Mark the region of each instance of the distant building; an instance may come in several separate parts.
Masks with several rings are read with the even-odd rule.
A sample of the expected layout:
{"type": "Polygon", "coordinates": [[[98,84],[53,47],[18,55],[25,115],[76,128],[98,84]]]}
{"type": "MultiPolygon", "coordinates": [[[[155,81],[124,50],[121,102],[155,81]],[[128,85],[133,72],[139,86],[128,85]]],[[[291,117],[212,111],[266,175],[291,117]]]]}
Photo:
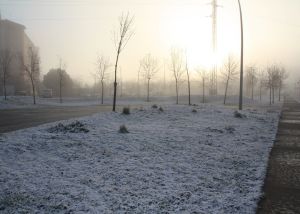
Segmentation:
{"type": "MultiPolygon", "coordinates": [[[[30,94],[31,92],[30,84],[22,67],[21,58],[26,59],[28,54],[28,49],[31,48],[37,49],[32,42],[25,32],[25,26],[8,20],[2,19],[0,15],[0,52],[2,51],[9,50],[14,56],[13,60],[10,67],[10,74],[7,80],[7,89],[8,95],[22,94],[30,94]]],[[[4,94],[3,93],[3,83],[1,75],[0,77],[1,81],[0,82],[0,95],[4,94]]]]}

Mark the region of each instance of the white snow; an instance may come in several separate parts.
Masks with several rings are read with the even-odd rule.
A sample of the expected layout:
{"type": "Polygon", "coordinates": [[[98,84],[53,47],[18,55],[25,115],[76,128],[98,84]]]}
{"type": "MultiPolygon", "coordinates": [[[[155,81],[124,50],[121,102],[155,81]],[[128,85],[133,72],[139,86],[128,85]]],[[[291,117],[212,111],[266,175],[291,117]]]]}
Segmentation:
{"type": "MultiPolygon", "coordinates": [[[[60,104],[59,98],[46,98],[36,97],[36,105],[33,104],[33,98],[30,96],[8,96],[6,101],[3,96],[0,96],[0,110],[3,109],[29,108],[34,108],[50,106],[60,106],[69,107],[84,106],[88,106],[101,105],[101,102],[99,98],[91,97],[78,97],[74,98],[70,97],[63,98],[63,102],[61,103],[60,104]]],[[[118,98],[117,103],[119,105],[137,105],[141,104],[143,105],[147,105],[147,102],[144,101],[144,99],[129,98],[125,97],[127,98],[118,98]]],[[[112,105],[112,98],[108,99],[108,98],[104,100],[104,105],[112,105]]]]}
{"type": "MultiPolygon", "coordinates": [[[[8,96],[6,101],[3,96],[0,96],[0,109],[31,108],[58,106],[70,107],[75,106],[86,106],[101,105],[100,97],[64,97],[62,103],[60,103],[59,98],[46,98],[36,97],[36,105],[33,105],[33,98],[30,96],[8,96]]],[[[168,104],[174,104],[176,100],[176,97],[168,96],[163,96],[159,97],[151,97],[151,102],[146,102],[146,97],[117,97],[117,105],[152,105],[153,103],[168,104]]],[[[259,101],[259,97],[253,100],[244,96],[243,100],[244,106],[254,106],[259,108],[269,106],[269,102],[268,97],[263,97],[262,101],[259,101]]],[[[206,103],[223,105],[223,96],[219,95],[220,96],[206,96],[205,101],[206,103]]],[[[227,96],[226,106],[227,105],[237,106],[239,101],[239,96],[227,96]]],[[[202,97],[194,95],[191,98],[193,103],[197,103],[202,102],[202,97]]],[[[184,104],[188,103],[188,96],[179,96],[179,103],[184,104]]],[[[112,105],[112,98],[104,98],[104,105],[112,105]]],[[[281,102],[276,102],[275,106],[281,105],[281,102]]]]}
{"type": "MultiPolygon", "coordinates": [[[[132,110],[130,116],[117,113],[103,113],[78,119],[89,132],[72,133],[68,132],[49,132],[49,128],[56,126],[58,122],[0,135],[0,213],[18,212],[43,213],[232,213],[254,213],[259,199],[266,171],[268,156],[277,132],[278,111],[256,110],[245,110],[240,112],[247,117],[241,118],[234,117],[234,109],[211,105],[190,106],[178,105],[163,105],[164,112],[149,107],[132,110]],[[118,133],[119,127],[124,124],[128,128],[129,134],[118,133]],[[196,109],[196,114],[191,110],[196,109]]],[[[68,125],[75,121],[75,119],[61,122],[68,125]]]]}
{"type": "Polygon", "coordinates": [[[33,98],[30,96],[9,96],[5,101],[3,97],[0,97],[0,110],[3,109],[27,108],[35,108],[47,106],[84,106],[99,105],[100,103],[99,99],[93,98],[65,98],[63,99],[63,103],[60,103],[59,98],[44,98],[36,97],[36,105],[33,104],[33,98]]]}

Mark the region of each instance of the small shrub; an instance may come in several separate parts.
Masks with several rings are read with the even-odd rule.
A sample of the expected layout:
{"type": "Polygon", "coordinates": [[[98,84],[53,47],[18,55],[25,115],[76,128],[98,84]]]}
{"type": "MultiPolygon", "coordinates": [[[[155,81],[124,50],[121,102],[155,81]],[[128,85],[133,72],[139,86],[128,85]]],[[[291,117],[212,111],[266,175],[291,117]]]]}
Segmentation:
{"type": "Polygon", "coordinates": [[[128,107],[124,107],[122,111],[122,114],[129,115],[130,113],[130,108],[128,107]]]}
{"type": "Polygon", "coordinates": [[[224,131],[219,129],[209,127],[208,126],[205,130],[209,132],[220,133],[220,134],[224,133],[224,131]]]}
{"type": "Polygon", "coordinates": [[[152,106],[153,109],[157,109],[159,107],[155,104],[153,105],[152,106]]]}
{"type": "Polygon", "coordinates": [[[7,192],[9,193],[5,194],[4,193],[4,197],[0,197],[0,211],[2,211],[6,209],[7,208],[14,208],[19,205],[23,204],[27,202],[28,196],[24,195],[20,193],[7,192]]]}
{"type": "Polygon", "coordinates": [[[232,126],[228,125],[229,126],[225,126],[225,129],[228,133],[233,134],[235,130],[236,129],[232,126]]]}
{"type": "Polygon", "coordinates": [[[161,112],[163,112],[165,110],[161,107],[160,106],[158,110],[161,112]]]}
{"type": "Polygon", "coordinates": [[[82,122],[78,121],[76,121],[69,124],[65,125],[61,123],[59,123],[55,126],[49,128],[48,131],[48,132],[53,133],[84,133],[88,133],[89,131],[82,122]]]}
{"type": "Polygon", "coordinates": [[[234,117],[237,118],[245,118],[246,116],[237,111],[234,111],[234,117]]]}
{"type": "Polygon", "coordinates": [[[197,113],[197,110],[195,109],[192,110],[193,113],[197,113]]]}
{"type": "Polygon", "coordinates": [[[119,129],[119,133],[129,133],[129,132],[126,126],[125,125],[121,125],[119,129]]]}

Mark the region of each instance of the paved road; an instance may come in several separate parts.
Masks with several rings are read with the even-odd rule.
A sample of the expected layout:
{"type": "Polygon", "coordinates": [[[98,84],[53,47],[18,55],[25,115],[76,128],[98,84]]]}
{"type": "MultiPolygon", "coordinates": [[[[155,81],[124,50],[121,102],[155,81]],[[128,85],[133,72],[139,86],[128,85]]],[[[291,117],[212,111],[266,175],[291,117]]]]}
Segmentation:
{"type": "Polygon", "coordinates": [[[107,112],[112,110],[112,106],[86,106],[84,107],[44,107],[40,108],[20,109],[16,109],[0,110],[0,133],[3,133],[25,128],[31,127],[50,122],[67,119],[75,117],[78,117],[90,115],[100,112],[107,112]]]}
{"type": "Polygon", "coordinates": [[[300,214],[300,104],[291,100],[286,100],[283,106],[283,109],[279,125],[275,144],[271,152],[269,162],[264,188],[264,195],[259,204],[257,212],[259,214],[274,214],[272,213],[296,214],[300,214]]]}

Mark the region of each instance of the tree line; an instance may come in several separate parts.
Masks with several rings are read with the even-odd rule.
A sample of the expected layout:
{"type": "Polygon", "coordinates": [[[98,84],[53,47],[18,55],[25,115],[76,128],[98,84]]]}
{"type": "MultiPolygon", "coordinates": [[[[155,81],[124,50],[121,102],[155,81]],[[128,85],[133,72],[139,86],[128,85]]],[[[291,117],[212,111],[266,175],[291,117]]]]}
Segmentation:
{"type": "MultiPolygon", "coordinates": [[[[128,13],[120,16],[118,21],[119,25],[114,34],[114,39],[116,58],[113,66],[104,54],[97,56],[95,73],[93,75],[95,79],[95,83],[100,81],[101,89],[101,104],[104,104],[105,88],[111,73],[109,68],[114,67],[113,78],[113,111],[115,111],[118,83],[122,93],[123,83],[120,75],[121,69],[118,63],[122,53],[127,44],[134,34],[133,25],[135,18],[128,13]]],[[[253,66],[247,67],[245,76],[246,80],[245,86],[247,95],[254,99],[255,88],[259,87],[259,97],[262,101],[262,95],[265,90],[269,90],[269,100],[270,104],[274,104],[276,93],[280,102],[284,83],[288,76],[288,74],[284,67],[273,64],[264,69],[253,66]]],[[[176,104],[179,104],[179,97],[182,83],[186,82],[186,91],[188,95],[188,104],[191,105],[191,72],[194,71],[198,76],[200,82],[199,86],[202,88],[201,100],[204,104],[206,93],[205,89],[211,84],[210,70],[202,68],[191,69],[188,62],[187,54],[181,49],[173,47],[170,51],[168,69],[171,73],[173,77],[176,100],[176,104]]],[[[73,81],[66,71],[66,65],[60,57],[57,68],[51,70],[44,76],[43,83],[47,88],[53,89],[55,96],[59,96],[61,103],[63,100],[63,95],[70,96],[74,84],[73,81]]],[[[154,57],[151,53],[147,53],[139,62],[139,68],[137,74],[137,86],[135,90],[140,94],[140,85],[141,77],[143,77],[146,90],[146,101],[150,102],[151,92],[151,84],[153,80],[158,74],[162,67],[158,58],[154,57]]],[[[36,88],[39,81],[40,69],[40,59],[37,49],[29,48],[26,56],[19,56],[19,60],[22,67],[31,84],[34,105],[36,102],[36,88]]],[[[224,87],[224,97],[223,102],[225,105],[228,96],[228,92],[238,77],[238,61],[230,54],[219,71],[219,75],[220,81],[224,87]]],[[[11,72],[10,66],[12,61],[16,58],[8,49],[0,53],[0,66],[5,100],[6,98],[6,84],[11,72]]]]}

